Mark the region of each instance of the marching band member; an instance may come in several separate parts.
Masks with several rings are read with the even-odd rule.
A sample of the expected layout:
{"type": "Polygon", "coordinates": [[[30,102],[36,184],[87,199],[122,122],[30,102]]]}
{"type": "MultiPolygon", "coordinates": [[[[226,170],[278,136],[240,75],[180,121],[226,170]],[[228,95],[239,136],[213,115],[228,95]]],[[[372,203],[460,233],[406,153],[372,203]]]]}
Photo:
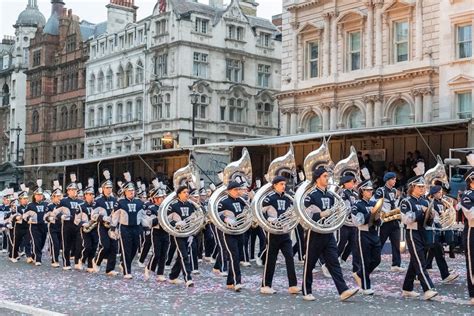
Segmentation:
{"type": "Polygon", "coordinates": [[[81,216],[80,231],[82,242],[82,249],[80,254],[80,265],[87,263],[87,267],[86,272],[92,273],[95,271],[93,265],[94,257],[97,249],[98,241],[98,233],[96,228],[90,230],[90,225],[97,225],[97,219],[94,215],[94,211],[96,207],[94,183],[94,179],[90,178],[88,180],[88,186],[84,190],[84,202],[81,206],[81,216]]]}
{"type": "Polygon", "coordinates": [[[93,264],[94,272],[99,272],[102,261],[105,259],[107,260],[106,270],[105,271],[107,275],[114,276],[118,274],[118,272],[114,270],[116,265],[116,261],[118,246],[117,240],[110,238],[109,233],[111,218],[114,206],[117,200],[113,195],[113,184],[110,173],[107,169],[103,171],[104,180],[101,184],[102,193],[96,200],[96,208],[94,212],[97,214],[98,218],[98,251],[93,264]]]}
{"type": "MultiPolygon", "coordinates": [[[[350,226],[344,225],[339,229],[338,250],[338,255],[341,260],[345,262],[350,254],[352,254],[352,272],[355,273],[359,270],[359,264],[356,259],[354,255],[356,251],[356,242],[357,228],[350,226]]],[[[342,186],[342,190],[341,197],[348,208],[348,209],[352,209],[355,204],[357,200],[357,196],[354,190],[356,184],[356,180],[353,174],[345,174],[341,179],[339,185],[342,186]]],[[[351,217],[351,213],[347,216],[351,217]]]]}
{"type": "Polygon", "coordinates": [[[467,279],[468,291],[470,299],[470,303],[474,306],[474,235],[472,231],[474,227],[474,168],[472,168],[468,171],[467,171],[464,177],[467,186],[467,190],[462,194],[461,201],[462,210],[464,215],[466,219],[464,230],[464,243],[465,247],[466,267],[467,279]]]}
{"type": "Polygon", "coordinates": [[[356,225],[358,230],[356,234],[356,246],[353,253],[357,253],[357,260],[360,265],[360,269],[353,274],[356,282],[362,290],[363,294],[370,295],[374,294],[371,284],[370,275],[381,262],[381,246],[379,237],[377,232],[377,228],[380,224],[380,220],[378,214],[378,210],[374,208],[375,202],[371,200],[373,193],[373,185],[371,180],[364,180],[358,187],[360,200],[356,202],[351,211],[353,221],[356,225]]]}
{"type": "MultiPolygon", "coordinates": [[[[444,251],[442,243],[438,240],[439,241],[435,241],[434,245],[427,250],[433,253],[435,259],[442,278],[442,283],[448,283],[458,278],[460,274],[454,273],[450,273],[447,263],[444,257],[444,251]]],[[[439,218],[439,214],[445,211],[444,206],[441,199],[443,195],[442,187],[438,185],[435,185],[430,188],[429,197],[431,197],[433,205],[433,209],[435,212],[435,217],[427,225],[433,225],[438,228],[442,228],[438,222],[439,218]]]]}
{"type": "MultiPolygon", "coordinates": [[[[138,266],[143,268],[146,267],[145,262],[146,258],[148,255],[149,251],[152,246],[151,235],[151,231],[150,227],[144,226],[140,228],[142,229],[142,231],[141,236],[140,234],[142,240],[140,243],[140,250],[141,248],[140,255],[138,261],[138,266]]],[[[144,201],[144,199],[140,197],[140,198],[144,203],[144,209],[147,210],[149,206],[153,205],[152,198],[151,194],[156,190],[152,189],[148,194],[148,199],[144,201]]],[[[141,195],[143,195],[144,185],[145,184],[143,184],[140,190],[141,195]]],[[[137,196],[141,196],[138,193],[137,196]]],[[[137,182],[137,186],[140,187],[138,184],[137,182]]],[[[146,195],[146,190],[145,193],[146,195]]]]}
{"type": "MultiPolygon", "coordinates": [[[[212,222],[209,222],[210,227],[213,234],[216,245],[215,251],[214,255],[216,259],[213,267],[212,272],[218,276],[227,277],[228,273],[228,254],[224,244],[224,235],[222,231],[218,229],[212,222]]],[[[217,189],[213,183],[210,186],[213,192],[217,189]]],[[[219,175],[221,182],[222,180],[222,171],[219,175]]]]}
{"type": "Polygon", "coordinates": [[[63,268],[65,270],[71,270],[71,265],[70,261],[71,255],[75,253],[75,246],[77,237],[79,233],[78,227],[74,223],[75,215],[80,213],[80,205],[82,202],[77,198],[78,188],[76,181],[76,174],[70,174],[70,184],[66,187],[67,193],[67,197],[63,198],[60,203],[60,207],[62,210],[61,220],[62,224],[61,228],[62,240],[62,246],[63,268]]]}
{"type": "MultiPolygon", "coordinates": [[[[263,275],[262,286],[260,290],[261,294],[273,294],[277,292],[272,288],[272,284],[278,253],[280,250],[285,258],[286,267],[289,284],[288,292],[291,294],[296,294],[300,292],[297,281],[293,256],[292,242],[289,232],[281,235],[268,233],[267,234],[267,245],[265,263],[263,275]]],[[[275,221],[278,217],[286,212],[292,205],[292,201],[285,195],[286,183],[286,178],[282,176],[276,176],[272,181],[273,191],[264,200],[262,204],[263,210],[269,222],[275,221]]]]}
{"type": "Polygon", "coordinates": [[[152,181],[154,188],[150,191],[149,195],[153,203],[147,206],[146,213],[150,221],[151,231],[151,235],[152,255],[145,269],[145,280],[148,280],[150,276],[149,274],[151,270],[157,274],[157,281],[162,282],[166,281],[166,277],[164,275],[165,264],[167,252],[169,246],[170,240],[169,234],[159,225],[158,218],[158,210],[166,195],[165,187],[164,189],[157,179],[152,181]]]}
{"type": "MultiPolygon", "coordinates": [[[[359,289],[349,289],[343,277],[342,271],[338,260],[337,247],[334,234],[321,234],[308,229],[306,241],[306,252],[303,277],[303,290],[304,300],[312,301],[316,299],[312,294],[312,287],[313,279],[312,272],[316,263],[320,257],[324,258],[326,266],[332,277],[340,296],[341,301],[344,301],[356,294],[359,289]]],[[[313,182],[315,182],[315,188],[305,199],[304,205],[312,214],[313,221],[317,221],[331,215],[330,209],[334,204],[334,196],[327,190],[329,175],[325,167],[320,166],[313,173],[313,182]]]]}
{"type": "Polygon", "coordinates": [[[8,188],[3,191],[3,196],[2,198],[3,204],[0,208],[3,213],[4,219],[5,220],[7,220],[5,224],[6,225],[5,230],[1,233],[3,234],[2,245],[2,252],[8,252],[9,254],[13,252],[11,251],[12,245],[12,238],[11,234],[12,230],[7,227],[9,222],[7,219],[10,215],[11,213],[10,206],[12,199],[13,201],[14,190],[10,188],[8,188]]]}
{"type": "MultiPolygon", "coordinates": [[[[224,233],[223,236],[223,242],[229,257],[229,270],[227,278],[227,288],[234,289],[237,293],[242,289],[240,265],[241,252],[243,248],[243,234],[237,235],[232,235],[224,233]]],[[[221,201],[218,206],[218,211],[223,221],[231,225],[235,223],[235,219],[244,209],[247,205],[245,201],[240,197],[245,193],[246,187],[245,182],[241,182],[231,181],[227,187],[228,196],[221,201]]]]}
{"type": "MultiPolygon", "coordinates": [[[[199,252],[198,254],[199,249],[198,245],[200,242],[200,236],[201,232],[199,230],[193,237],[192,235],[192,240],[189,244],[189,249],[191,268],[191,273],[194,274],[200,274],[199,269],[198,271],[199,263],[199,252]]],[[[199,190],[195,189],[190,190],[190,194],[189,198],[194,202],[199,205],[200,203],[199,190]]]]}
{"type": "MultiPolygon", "coordinates": [[[[173,284],[180,284],[184,282],[178,279],[180,272],[182,271],[184,278],[186,287],[190,287],[194,286],[191,274],[191,268],[188,250],[189,243],[192,242],[193,236],[187,237],[176,237],[174,236],[170,239],[174,242],[177,253],[177,257],[169,275],[169,282],[173,284]]],[[[196,210],[193,204],[188,201],[189,197],[189,191],[188,187],[183,185],[183,186],[178,187],[176,191],[177,199],[170,204],[168,211],[168,215],[171,225],[176,226],[181,226],[185,224],[184,220],[191,216],[196,210]]]]}
{"type": "MultiPolygon", "coordinates": [[[[401,268],[400,241],[400,220],[387,221],[380,226],[380,237],[381,247],[383,248],[387,239],[390,239],[392,258],[392,262],[391,271],[396,272],[403,272],[407,269],[401,268]]],[[[383,178],[385,185],[377,189],[375,193],[375,199],[384,198],[384,204],[382,208],[382,212],[389,212],[396,208],[396,200],[397,200],[395,187],[396,181],[396,173],[392,172],[386,172],[383,178]]]]}
{"type": "Polygon", "coordinates": [[[410,255],[410,262],[406,274],[403,286],[402,297],[414,298],[420,295],[413,291],[415,276],[420,282],[424,292],[424,299],[429,300],[439,294],[434,289],[431,278],[426,270],[425,247],[423,232],[424,228],[425,212],[428,211],[428,202],[423,197],[425,190],[425,183],[423,175],[418,175],[408,180],[407,184],[408,188],[408,197],[402,200],[400,207],[402,214],[402,220],[406,227],[406,236],[408,248],[410,255]]]}
{"type": "MultiPolygon", "coordinates": [[[[203,230],[204,246],[204,260],[211,263],[214,263],[213,255],[216,251],[217,244],[214,238],[214,235],[212,231],[211,223],[207,222],[203,230]]],[[[203,186],[200,190],[200,203],[203,209],[207,211],[208,199],[208,194],[206,189],[203,186]]]]}
{"type": "Polygon", "coordinates": [[[119,238],[122,255],[122,264],[124,279],[132,279],[131,268],[131,264],[139,248],[139,244],[140,226],[141,226],[144,213],[144,203],[135,197],[135,185],[131,180],[131,176],[128,171],[124,175],[126,181],[122,187],[124,192],[125,198],[119,200],[115,203],[111,229],[113,230],[118,229],[120,230],[120,236],[119,238]]]}
{"type": "Polygon", "coordinates": [[[33,193],[32,202],[27,205],[25,213],[23,214],[23,218],[29,225],[29,230],[32,243],[33,258],[36,266],[41,266],[42,252],[46,241],[47,235],[47,226],[44,220],[44,215],[47,209],[47,203],[43,201],[44,199],[43,190],[41,186],[42,184],[42,180],[38,178],[37,183],[37,187],[33,193]]]}
{"type": "Polygon", "coordinates": [[[51,193],[51,201],[48,205],[46,215],[45,213],[44,219],[47,224],[49,247],[52,262],[51,266],[55,268],[59,267],[60,265],[58,260],[59,256],[61,240],[61,224],[60,220],[61,216],[59,213],[58,209],[60,206],[60,202],[63,197],[62,188],[59,184],[59,181],[55,180],[53,182],[53,189],[51,193]]]}
{"type": "Polygon", "coordinates": [[[14,235],[12,245],[13,243],[13,255],[10,260],[13,262],[17,262],[19,258],[19,251],[20,247],[24,247],[27,258],[26,263],[33,263],[28,227],[28,223],[24,221],[22,216],[26,211],[28,204],[28,195],[29,189],[23,184],[20,185],[22,191],[18,195],[18,200],[19,204],[16,209],[12,216],[12,223],[15,223],[13,230],[14,235]]]}

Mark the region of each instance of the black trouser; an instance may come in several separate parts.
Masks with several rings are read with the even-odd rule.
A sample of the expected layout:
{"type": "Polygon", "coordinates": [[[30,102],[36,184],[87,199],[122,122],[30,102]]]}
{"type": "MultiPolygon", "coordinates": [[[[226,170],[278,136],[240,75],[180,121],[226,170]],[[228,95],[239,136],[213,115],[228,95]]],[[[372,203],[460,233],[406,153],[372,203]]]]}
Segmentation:
{"type": "Polygon", "coordinates": [[[291,238],[289,233],[280,235],[278,235],[267,233],[267,243],[265,263],[262,284],[263,287],[267,286],[271,288],[278,254],[280,249],[285,259],[288,280],[289,282],[289,287],[295,286],[297,285],[297,281],[294,262],[293,255],[292,243],[291,238]]]}
{"type": "Polygon", "coordinates": [[[32,246],[33,258],[35,261],[41,263],[42,255],[42,251],[44,247],[46,241],[47,235],[47,225],[43,223],[44,224],[30,224],[30,234],[32,242],[32,246]]]}
{"type": "Polygon", "coordinates": [[[436,242],[435,244],[429,247],[425,247],[426,253],[426,269],[431,269],[432,267],[432,262],[435,257],[436,261],[436,262],[440,272],[441,278],[444,279],[449,276],[449,269],[446,261],[444,255],[444,250],[442,245],[440,242],[436,242]]]}
{"type": "Polygon", "coordinates": [[[24,223],[20,224],[16,223],[14,229],[13,228],[14,233],[13,248],[13,258],[18,258],[19,256],[19,252],[20,246],[24,247],[25,252],[27,257],[31,257],[32,255],[31,250],[30,237],[28,224],[24,223]]]}
{"type": "Polygon", "coordinates": [[[115,270],[116,261],[118,246],[118,241],[110,238],[108,234],[108,228],[105,228],[102,224],[98,224],[98,237],[99,241],[98,252],[95,260],[97,266],[100,266],[104,258],[107,258],[106,273],[115,270]]]}
{"type": "Polygon", "coordinates": [[[298,260],[301,261],[304,259],[305,251],[305,245],[304,240],[305,242],[305,235],[304,237],[305,232],[303,227],[299,224],[298,223],[295,230],[296,242],[293,247],[293,255],[298,254],[298,260]]]}
{"type": "Polygon", "coordinates": [[[69,221],[63,221],[61,229],[62,239],[62,243],[63,243],[62,247],[63,265],[65,267],[69,267],[71,263],[70,262],[71,253],[73,253],[73,250],[76,248],[75,245],[78,234],[78,228],[73,222],[69,221]]]}
{"type": "Polygon", "coordinates": [[[81,229],[82,239],[83,243],[82,244],[81,263],[87,263],[87,264],[88,269],[93,267],[93,262],[95,254],[97,249],[98,243],[98,239],[99,239],[97,230],[95,229],[90,232],[86,233],[81,229]]]}
{"type": "Polygon", "coordinates": [[[60,253],[61,237],[61,231],[60,224],[55,224],[49,223],[48,225],[47,223],[48,233],[49,249],[52,263],[58,263],[59,253],[60,253]]]}
{"type": "Polygon", "coordinates": [[[384,223],[380,228],[380,238],[381,248],[383,249],[384,245],[388,238],[390,239],[392,255],[392,266],[396,266],[401,267],[400,242],[400,223],[397,219],[389,222],[384,223]]]}
{"type": "Polygon", "coordinates": [[[188,251],[190,259],[191,269],[192,271],[197,270],[199,266],[198,261],[198,254],[199,232],[196,236],[192,236],[192,240],[190,243],[188,239],[188,251]]]}
{"type": "Polygon", "coordinates": [[[302,289],[303,287],[303,294],[307,295],[312,293],[312,287],[313,279],[312,272],[319,258],[323,258],[335,284],[338,292],[340,294],[347,290],[348,288],[344,280],[341,268],[338,259],[337,250],[337,246],[334,235],[333,233],[325,234],[317,233],[309,230],[307,234],[305,254],[306,252],[304,267],[302,289]]]}
{"type": "Polygon", "coordinates": [[[248,229],[246,232],[242,234],[243,236],[242,248],[240,252],[240,262],[248,262],[250,261],[249,254],[249,246],[250,236],[250,232],[248,229]]]}
{"type": "Polygon", "coordinates": [[[197,248],[196,254],[197,252],[197,257],[198,259],[202,259],[203,253],[203,234],[202,230],[198,232],[197,235],[195,235],[197,246],[196,244],[197,248]]]}
{"type": "Polygon", "coordinates": [[[210,257],[212,256],[214,252],[216,247],[216,243],[214,239],[214,235],[212,231],[212,228],[210,223],[208,223],[205,227],[203,232],[204,244],[204,249],[205,257],[210,257]]]}
{"type": "Polygon", "coordinates": [[[465,227],[463,236],[465,248],[466,265],[467,281],[469,297],[474,299],[474,227],[465,227]]]}
{"type": "Polygon", "coordinates": [[[8,230],[8,236],[9,242],[8,253],[8,257],[11,258],[16,258],[19,256],[15,257],[13,256],[14,250],[15,231],[15,226],[14,224],[12,228],[8,230]]]}
{"type": "Polygon", "coordinates": [[[360,264],[357,259],[358,257],[353,254],[356,250],[356,237],[358,229],[356,227],[352,227],[344,225],[341,228],[338,233],[339,234],[338,245],[338,256],[345,262],[351,253],[352,255],[352,272],[357,272],[360,268],[360,264]]]}
{"type": "Polygon", "coordinates": [[[74,263],[78,265],[81,260],[84,248],[84,241],[83,239],[82,228],[78,226],[76,241],[74,251],[74,263]]]}
{"type": "Polygon", "coordinates": [[[229,255],[229,272],[227,278],[227,285],[232,285],[241,284],[240,259],[242,255],[241,252],[243,248],[244,237],[243,234],[235,235],[224,234],[223,242],[224,240],[224,245],[229,255]]]}
{"type": "Polygon", "coordinates": [[[224,272],[228,270],[228,259],[229,255],[225,246],[224,241],[224,234],[212,224],[212,230],[213,230],[216,242],[216,261],[214,265],[214,269],[216,269],[222,272],[224,272]]]}
{"type": "Polygon", "coordinates": [[[161,229],[156,228],[152,228],[151,235],[152,255],[148,263],[147,267],[150,271],[154,271],[158,275],[164,275],[165,263],[170,241],[170,237],[166,232],[161,229]]]}
{"type": "Polygon", "coordinates": [[[8,234],[9,232],[7,228],[6,230],[2,232],[2,237],[3,235],[2,242],[2,250],[7,250],[9,247],[9,238],[8,234]]]}
{"type": "Polygon", "coordinates": [[[120,238],[122,257],[121,263],[123,268],[124,275],[131,274],[131,265],[134,258],[139,248],[140,238],[140,228],[138,225],[134,226],[129,226],[120,224],[120,238]]]}
{"type": "Polygon", "coordinates": [[[250,228],[249,233],[250,231],[250,260],[255,259],[255,252],[256,240],[258,236],[259,242],[259,250],[257,256],[262,259],[266,246],[266,237],[264,232],[262,228],[258,226],[254,228],[250,228]]]}
{"type": "Polygon", "coordinates": [[[175,262],[171,269],[169,276],[170,280],[173,280],[178,278],[181,271],[182,271],[184,278],[185,282],[192,280],[191,273],[191,269],[188,252],[188,237],[183,238],[177,237],[172,236],[171,239],[174,244],[177,251],[177,257],[175,262]]]}
{"type": "Polygon", "coordinates": [[[368,231],[364,231],[358,230],[356,237],[356,251],[354,248],[354,255],[357,251],[357,257],[360,264],[360,268],[357,272],[357,275],[361,278],[362,282],[362,289],[366,290],[371,288],[370,275],[374,270],[381,262],[381,246],[379,237],[376,230],[375,229],[368,231]]]}
{"type": "Polygon", "coordinates": [[[141,247],[141,251],[140,255],[139,260],[140,263],[144,263],[148,254],[149,251],[152,245],[151,240],[151,231],[147,229],[144,233],[145,236],[141,247]]]}
{"type": "Polygon", "coordinates": [[[422,233],[417,230],[407,229],[406,232],[406,239],[410,256],[410,261],[405,278],[403,285],[403,290],[408,291],[413,291],[415,277],[417,277],[420,282],[424,292],[433,288],[434,287],[431,279],[426,269],[425,247],[425,243],[423,238],[422,233]]]}
{"type": "MultiPolygon", "coordinates": [[[[170,245],[168,249],[166,264],[168,266],[170,266],[173,259],[174,255],[176,251],[176,243],[174,242],[170,242],[170,245]]],[[[170,238],[172,238],[171,236],[170,238]]]]}

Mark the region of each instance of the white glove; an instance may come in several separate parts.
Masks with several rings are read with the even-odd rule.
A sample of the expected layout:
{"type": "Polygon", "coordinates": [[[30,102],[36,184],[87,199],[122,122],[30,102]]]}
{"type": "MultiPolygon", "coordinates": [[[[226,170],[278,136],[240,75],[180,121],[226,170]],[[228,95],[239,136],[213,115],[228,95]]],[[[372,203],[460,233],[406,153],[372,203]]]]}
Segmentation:
{"type": "Polygon", "coordinates": [[[61,215],[61,220],[69,220],[70,218],[70,216],[66,215],[61,215]]]}
{"type": "Polygon", "coordinates": [[[225,218],[225,222],[230,225],[235,225],[236,221],[235,219],[231,218],[225,218]]]}
{"type": "Polygon", "coordinates": [[[185,221],[181,221],[183,220],[179,221],[178,221],[175,226],[180,227],[180,226],[184,226],[185,225],[185,221]]]}

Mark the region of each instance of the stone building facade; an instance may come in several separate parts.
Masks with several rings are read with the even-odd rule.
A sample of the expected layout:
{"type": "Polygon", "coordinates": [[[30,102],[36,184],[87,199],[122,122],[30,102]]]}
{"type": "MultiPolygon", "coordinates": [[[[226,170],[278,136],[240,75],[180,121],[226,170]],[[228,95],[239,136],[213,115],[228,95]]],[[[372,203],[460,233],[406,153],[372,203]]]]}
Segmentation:
{"type": "Polygon", "coordinates": [[[282,72],[282,93],[278,96],[281,106],[283,134],[369,128],[394,125],[408,125],[438,121],[463,119],[472,117],[472,95],[474,87],[474,67],[472,51],[473,34],[472,30],[473,14],[471,1],[408,0],[318,1],[284,0],[282,72]]]}

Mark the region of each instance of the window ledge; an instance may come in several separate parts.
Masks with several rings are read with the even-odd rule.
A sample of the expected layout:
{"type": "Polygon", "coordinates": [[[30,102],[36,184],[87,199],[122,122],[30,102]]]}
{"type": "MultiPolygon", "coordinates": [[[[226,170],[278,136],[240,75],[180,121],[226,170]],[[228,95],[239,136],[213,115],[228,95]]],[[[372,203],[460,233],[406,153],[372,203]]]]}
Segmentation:
{"type": "Polygon", "coordinates": [[[157,34],[153,36],[154,39],[167,36],[169,35],[169,32],[164,32],[166,33],[157,34]]]}
{"type": "Polygon", "coordinates": [[[468,58],[463,58],[455,59],[450,62],[450,64],[459,64],[470,63],[474,62],[474,57],[466,57],[468,58]]]}
{"type": "Polygon", "coordinates": [[[190,33],[198,36],[202,36],[210,38],[211,38],[214,36],[210,33],[204,33],[193,31],[190,32],[190,33]]]}
{"type": "Polygon", "coordinates": [[[271,50],[273,51],[275,49],[273,45],[269,46],[262,45],[260,44],[256,44],[256,47],[264,49],[271,50]]]}
{"type": "Polygon", "coordinates": [[[225,40],[226,41],[235,42],[243,44],[246,44],[247,42],[243,40],[235,39],[226,37],[225,40]]]}

